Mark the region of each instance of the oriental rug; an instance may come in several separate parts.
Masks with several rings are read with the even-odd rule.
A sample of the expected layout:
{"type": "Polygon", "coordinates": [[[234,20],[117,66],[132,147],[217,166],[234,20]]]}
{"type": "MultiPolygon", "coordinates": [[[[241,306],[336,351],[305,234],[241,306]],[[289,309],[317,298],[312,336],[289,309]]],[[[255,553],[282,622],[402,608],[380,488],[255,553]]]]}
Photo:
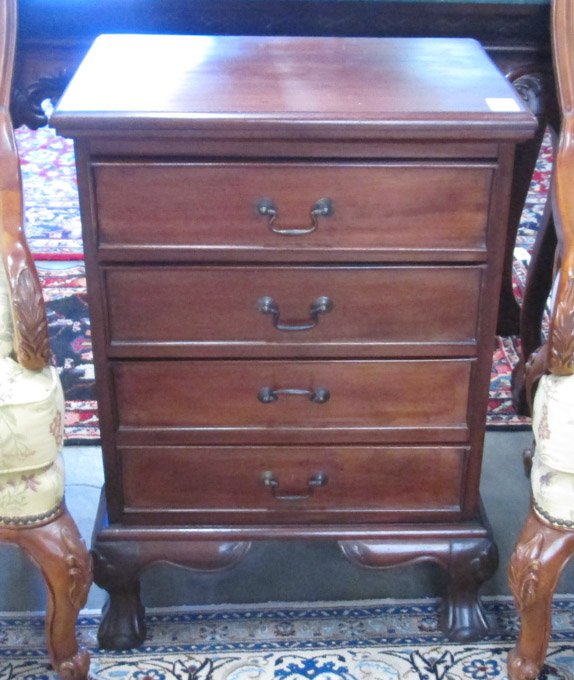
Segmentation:
{"type": "MultiPolygon", "coordinates": [[[[516,640],[518,626],[517,614],[509,598],[499,598],[483,602],[493,632],[480,643],[452,644],[438,630],[438,604],[433,600],[241,606],[221,606],[149,611],[147,616],[148,636],[141,649],[124,652],[102,652],[97,649],[96,637],[100,616],[86,611],[79,619],[78,630],[79,642],[91,651],[91,678],[103,680],[507,680],[505,656],[516,640]]],[[[5,680],[57,680],[56,674],[48,668],[44,644],[42,616],[30,614],[3,614],[0,618],[0,679],[5,680]]],[[[565,596],[556,598],[553,607],[553,632],[546,662],[540,677],[544,680],[574,680],[574,599],[565,596]]]]}
{"type": "Polygon", "coordinates": [[[87,300],[84,262],[80,261],[38,261],[37,266],[44,292],[53,360],[58,370],[66,398],[65,425],[65,440],[67,444],[94,444],[98,442],[99,434],[89,311],[87,300]]]}
{"type": "Polygon", "coordinates": [[[76,179],[73,141],[58,136],[52,128],[44,127],[35,131],[23,126],[16,130],[16,138],[19,154],[23,186],[26,220],[26,237],[36,260],[83,260],[83,251],[79,203],[76,179]]]}
{"type": "MultiPolygon", "coordinates": [[[[86,299],[81,228],[72,142],[57,136],[51,128],[47,127],[34,131],[22,126],[16,133],[21,162],[26,210],[27,237],[45,287],[54,360],[62,378],[67,399],[66,444],[96,443],[99,437],[93,375],[89,311],[86,299]]],[[[517,415],[512,404],[510,384],[512,368],[519,359],[519,341],[516,337],[498,338],[494,350],[487,424],[490,429],[528,429],[531,420],[517,415]]],[[[526,277],[527,267],[548,192],[552,162],[549,138],[542,149],[523,214],[515,249],[514,278],[515,295],[520,299],[526,277]]]]}

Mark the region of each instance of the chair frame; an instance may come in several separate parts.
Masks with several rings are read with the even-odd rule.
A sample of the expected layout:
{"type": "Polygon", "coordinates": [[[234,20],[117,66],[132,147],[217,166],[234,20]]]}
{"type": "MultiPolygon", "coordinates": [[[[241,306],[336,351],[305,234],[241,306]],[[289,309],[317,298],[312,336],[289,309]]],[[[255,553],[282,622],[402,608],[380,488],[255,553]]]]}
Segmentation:
{"type": "MultiPolygon", "coordinates": [[[[25,240],[22,189],[19,161],[9,109],[17,27],[16,0],[0,0],[0,247],[12,302],[14,325],[14,357],[24,368],[39,371],[49,364],[50,353],[47,322],[41,287],[30,251],[25,240]]],[[[0,518],[0,541],[18,545],[39,568],[47,587],[47,601],[45,627],[47,645],[52,666],[64,680],[80,680],[88,676],[89,654],[85,648],[79,647],[75,633],[78,611],[85,605],[92,578],[92,565],[90,556],[75,523],[63,503],[48,517],[36,517],[21,519],[0,518]]]]}
{"type": "MultiPolygon", "coordinates": [[[[558,244],[555,268],[559,278],[550,324],[548,340],[528,361],[526,385],[530,392],[543,373],[566,377],[574,373],[574,3],[570,0],[552,0],[552,33],[554,62],[562,119],[557,155],[555,161],[553,196],[553,214],[558,236],[558,244]]],[[[509,653],[508,670],[510,680],[533,680],[538,677],[546,656],[551,629],[551,611],[552,597],[562,571],[574,553],[574,524],[567,526],[550,517],[542,518],[541,511],[536,512],[532,507],[509,564],[509,581],[521,619],[521,628],[517,646],[509,653]]]]}

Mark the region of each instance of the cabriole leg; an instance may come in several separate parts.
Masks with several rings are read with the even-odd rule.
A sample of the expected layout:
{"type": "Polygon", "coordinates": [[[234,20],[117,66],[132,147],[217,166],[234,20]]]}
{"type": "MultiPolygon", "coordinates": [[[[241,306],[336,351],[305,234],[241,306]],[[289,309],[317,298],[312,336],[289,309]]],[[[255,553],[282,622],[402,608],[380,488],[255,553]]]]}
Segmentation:
{"type": "Polygon", "coordinates": [[[498,552],[495,544],[490,539],[451,541],[449,556],[444,561],[440,560],[450,577],[444,602],[443,627],[451,640],[459,642],[476,641],[488,634],[488,626],[478,594],[479,589],[485,581],[493,575],[498,565],[498,552]]]}
{"type": "Polygon", "coordinates": [[[97,538],[92,553],[94,557],[94,581],[108,592],[109,598],[102,612],[102,620],[98,634],[99,648],[120,651],[140,646],[146,637],[145,610],[140,598],[140,576],[142,571],[155,563],[164,562],[199,571],[221,570],[233,566],[243,558],[250,546],[250,542],[233,542],[178,540],[132,540],[108,541],[97,538]]]}
{"type": "Polygon", "coordinates": [[[509,564],[509,582],[520,617],[521,628],[517,645],[508,655],[508,672],[510,680],[535,680],[538,676],[545,659],[551,630],[551,611],[552,597],[562,570],[574,552],[574,531],[554,527],[544,522],[531,510],[509,564]]]}
{"type": "Polygon", "coordinates": [[[483,582],[493,574],[498,564],[497,548],[489,536],[487,528],[483,528],[480,536],[464,538],[426,538],[417,535],[410,538],[405,536],[394,540],[389,539],[368,541],[358,540],[340,541],[339,544],[346,557],[352,562],[360,566],[372,568],[387,568],[426,560],[435,562],[448,572],[449,584],[443,601],[442,628],[452,641],[472,641],[481,639],[489,630],[478,595],[478,591],[483,582]]]}
{"type": "Polygon", "coordinates": [[[92,566],[90,556],[75,524],[66,509],[58,518],[44,525],[27,528],[16,529],[17,537],[15,541],[39,568],[47,587],[46,630],[46,640],[52,666],[64,680],[82,680],[87,677],[89,666],[89,655],[86,649],[78,646],[76,635],[76,625],[79,612],[86,602],[87,596],[92,580],[92,566]]]}

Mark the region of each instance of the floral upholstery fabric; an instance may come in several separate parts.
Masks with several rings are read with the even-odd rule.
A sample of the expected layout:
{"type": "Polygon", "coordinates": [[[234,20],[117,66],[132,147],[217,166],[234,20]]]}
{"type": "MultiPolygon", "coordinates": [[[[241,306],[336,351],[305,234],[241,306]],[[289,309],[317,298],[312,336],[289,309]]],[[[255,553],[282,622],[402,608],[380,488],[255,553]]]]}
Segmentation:
{"type": "Polygon", "coordinates": [[[47,467],[24,473],[6,474],[0,472],[0,524],[28,524],[50,517],[59,510],[64,494],[64,470],[62,456],[59,454],[55,461],[47,467]]]}
{"type": "Polygon", "coordinates": [[[536,452],[533,464],[531,479],[535,510],[548,521],[561,526],[574,526],[574,376],[561,376],[547,375],[540,380],[534,402],[533,427],[536,444],[536,452]]]}
{"type": "Polygon", "coordinates": [[[0,264],[0,357],[4,357],[8,355],[12,352],[13,346],[12,337],[13,339],[13,330],[12,319],[9,296],[8,285],[4,269],[0,264]]]}
{"type": "Polygon", "coordinates": [[[59,378],[54,368],[47,368],[40,372],[27,370],[10,357],[13,349],[13,329],[9,293],[4,267],[0,266],[0,523],[7,524],[32,521],[36,518],[49,516],[59,508],[64,494],[64,473],[61,454],[64,418],[64,398],[59,378]]]}
{"type": "Polygon", "coordinates": [[[60,506],[64,493],[64,472],[60,453],[63,440],[64,408],[64,398],[59,378],[54,368],[49,367],[40,372],[27,370],[9,357],[2,357],[0,361],[0,522],[6,524],[13,520],[32,519],[38,516],[48,516],[60,506]]]}

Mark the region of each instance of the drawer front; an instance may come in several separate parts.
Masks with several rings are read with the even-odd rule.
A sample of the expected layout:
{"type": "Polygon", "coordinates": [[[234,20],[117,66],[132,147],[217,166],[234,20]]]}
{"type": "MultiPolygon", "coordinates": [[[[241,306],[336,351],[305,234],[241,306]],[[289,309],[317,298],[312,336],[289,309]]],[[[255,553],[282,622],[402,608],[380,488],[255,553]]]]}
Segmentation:
{"type": "Polygon", "coordinates": [[[311,356],[349,356],[349,352],[406,356],[420,354],[472,354],[474,350],[482,267],[214,267],[138,267],[110,267],[105,270],[105,284],[108,303],[111,353],[115,356],[238,356],[269,356],[307,353],[311,356]]]}
{"type": "Polygon", "coordinates": [[[357,250],[364,256],[363,250],[432,249],[485,251],[485,235],[493,168],[489,165],[414,164],[292,163],[120,163],[93,165],[98,217],[99,243],[103,246],[150,247],[149,257],[157,257],[154,246],[193,247],[207,256],[227,250],[234,259],[266,256],[267,251],[279,251],[282,256],[299,251],[331,253],[346,249],[357,250]]]}
{"type": "Polygon", "coordinates": [[[121,450],[124,502],[128,514],[169,512],[172,523],[175,511],[183,511],[186,522],[214,524],[221,522],[333,521],[364,522],[386,520],[413,521],[413,514],[424,517],[459,513],[461,505],[461,492],[466,450],[462,448],[436,447],[304,447],[128,447],[121,450]]]}
{"type": "Polygon", "coordinates": [[[118,424],[125,443],[141,443],[159,438],[165,444],[167,435],[183,443],[286,443],[375,442],[382,437],[384,442],[405,436],[410,441],[428,441],[423,437],[457,437],[457,442],[466,436],[467,404],[473,360],[453,360],[351,361],[210,361],[120,361],[111,363],[116,391],[118,424]]]}

